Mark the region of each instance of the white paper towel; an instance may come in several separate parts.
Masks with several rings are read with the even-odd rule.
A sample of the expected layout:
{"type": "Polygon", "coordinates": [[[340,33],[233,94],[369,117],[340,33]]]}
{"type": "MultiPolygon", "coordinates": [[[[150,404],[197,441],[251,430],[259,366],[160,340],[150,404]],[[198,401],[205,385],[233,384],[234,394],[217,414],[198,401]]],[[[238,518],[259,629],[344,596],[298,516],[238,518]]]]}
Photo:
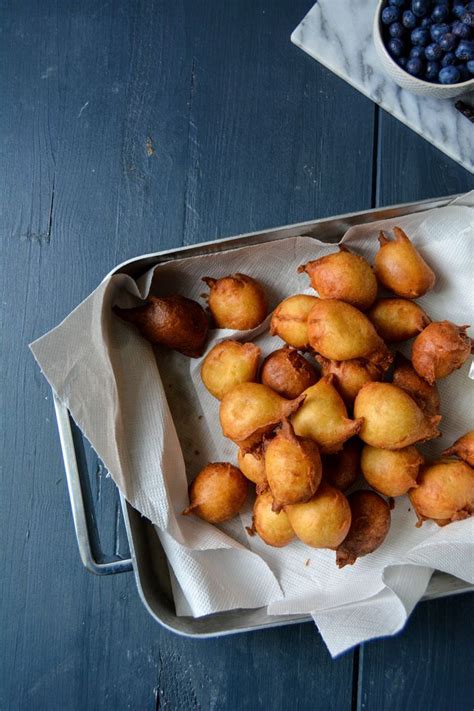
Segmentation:
{"type": "MultiPolygon", "coordinates": [[[[244,527],[251,523],[251,500],[241,517],[218,528],[191,516],[180,516],[187,502],[187,484],[207,461],[236,461],[236,447],[222,436],[218,420],[218,402],[203,388],[199,374],[200,362],[146,343],[133,327],[113,315],[111,305],[132,306],[151,291],[156,294],[180,293],[198,301],[203,291],[202,276],[217,277],[240,270],[260,280],[268,293],[271,309],[288,294],[309,292],[307,275],[296,274],[298,265],[334,250],[334,246],[306,237],[299,237],[161,264],[136,281],[122,274],[108,278],[57,327],[30,346],[46,377],[100,457],[127,500],[154,523],[170,565],[177,613],[200,616],[223,610],[267,606],[269,614],[311,613],[333,655],[362,641],[398,631],[425,590],[434,567],[474,583],[474,522],[472,518],[440,529],[430,521],[415,529],[415,516],[405,496],[397,500],[389,535],[383,546],[374,553],[339,571],[332,551],[310,549],[298,541],[281,550],[268,547],[257,537],[248,537],[244,527]]],[[[438,275],[435,289],[419,301],[434,320],[446,318],[461,324],[473,320],[472,266],[474,227],[474,192],[446,207],[393,220],[351,228],[342,240],[370,260],[376,252],[378,230],[402,225],[438,275]]],[[[468,378],[469,364],[441,383],[443,437],[422,447],[427,455],[437,454],[472,426],[473,384],[468,378]]],[[[265,355],[282,343],[268,335],[268,321],[251,332],[212,331],[206,353],[217,341],[230,337],[257,342],[265,355]]]]}

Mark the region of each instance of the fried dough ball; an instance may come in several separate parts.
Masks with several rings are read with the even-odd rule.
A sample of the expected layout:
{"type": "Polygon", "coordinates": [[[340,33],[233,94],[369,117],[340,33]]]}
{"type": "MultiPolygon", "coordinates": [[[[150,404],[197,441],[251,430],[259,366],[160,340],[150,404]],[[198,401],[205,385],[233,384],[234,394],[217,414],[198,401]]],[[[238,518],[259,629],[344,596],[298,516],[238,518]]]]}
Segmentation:
{"type": "Polygon", "coordinates": [[[266,544],[275,547],[283,547],[287,545],[295,538],[295,534],[292,528],[288,517],[285,511],[281,511],[276,513],[273,507],[273,498],[270,490],[258,495],[255,501],[253,509],[253,529],[266,544]]]}
{"type": "Polygon", "coordinates": [[[448,321],[434,322],[427,326],[416,338],[412,347],[412,362],[413,366],[420,376],[424,378],[429,384],[433,384],[436,380],[446,377],[455,370],[461,367],[471,354],[472,341],[466,334],[467,326],[458,326],[448,321]]]}
{"type": "Polygon", "coordinates": [[[321,299],[338,299],[349,303],[362,310],[369,308],[375,299],[377,292],[377,281],[370,265],[364,258],[349,251],[345,246],[341,245],[339,251],[309,262],[299,267],[298,272],[306,272],[310,277],[311,285],[318,293],[321,299]]]}
{"type": "Polygon", "coordinates": [[[183,512],[183,516],[193,513],[209,523],[220,523],[235,517],[244,504],[247,496],[247,481],[240,470],[236,467],[228,463],[210,463],[202,469],[191,484],[189,491],[190,504],[183,512]]]}
{"type": "Polygon", "coordinates": [[[360,470],[360,462],[362,442],[357,438],[353,438],[346,442],[341,450],[337,454],[323,456],[322,460],[323,468],[323,474],[325,481],[332,486],[344,492],[352,486],[357,480],[360,470]]]}
{"type": "Polygon", "coordinates": [[[207,337],[208,331],[208,319],[204,310],[197,302],[181,296],[158,297],[150,296],[144,305],[128,309],[114,307],[114,311],[120,318],[137,326],[142,336],[153,344],[160,344],[172,349],[176,350],[189,357],[198,357],[202,355],[207,337]]]}
{"type": "Polygon", "coordinates": [[[310,345],[315,351],[329,360],[344,361],[363,357],[384,370],[389,366],[393,358],[387,347],[376,331],[373,325],[363,313],[351,305],[337,299],[319,299],[310,311],[308,318],[308,332],[310,345]]]}
{"type": "Polygon", "coordinates": [[[333,374],[334,378],[333,384],[347,405],[352,405],[358,392],[367,382],[380,381],[383,377],[383,372],[376,366],[369,362],[362,359],[358,359],[342,361],[335,361],[329,360],[316,354],[316,359],[321,366],[323,375],[333,374]]]}
{"type": "Polygon", "coordinates": [[[382,230],[379,237],[380,248],[375,257],[374,269],[377,279],[383,286],[392,291],[398,296],[410,299],[418,298],[434,287],[435,281],[435,274],[427,264],[401,228],[394,226],[393,231],[395,239],[391,241],[382,230]]]}
{"type": "Polygon", "coordinates": [[[354,417],[364,419],[359,435],[366,444],[379,448],[397,450],[418,442],[422,442],[439,436],[438,424],[441,416],[426,416],[411,397],[402,389],[390,383],[368,383],[360,391],[356,398],[354,405],[354,417]]]}
{"type": "Polygon", "coordinates": [[[309,295],[299,294],[287,298],[279,304],[273,313],[270,326],[270,334],[279,336],[283,340],[289,345],[295,348],[301,349],[305,349],[309,347],[307,320],[308,315],[314,305],[318,301],[317,297],[309,295]]]}
{"type": "Polygon", "coordinates": [[[315,548],[323,548],[336,549],[342,542],[348,533],[351,522],[351,510],[347,499],[343,493],[323,481],[315,494],[308,502],[296,504],[285,508],[292,527],[297,537],[305,544],[315,548]]]}
{"type": "Polygon", "coordinates": [[[442,455],[456,456],[464,461],[472,467],[474,467],[474,430],[471,430],[455,441],[453,445],[444,451],[442,455]]]}
{"type": "Polygon", "coordinates": [[[440,399],[438,389],[436,384],[430,385],[419,375],[413,367],[410,361],[398,352],[395,357],[395,368],[393,374],[393,384],[405,390],[416,402],[423,411],[428,415],[438,415],[440,411],[440,399]]]}
{"type": "Polygon", "coordinates": [[[239,448],[237,458],[239,468],[246,477],[248,479],[257,485],[257,492],[264,490],[267,486],[265,471],[265,463],[263,455],[257,456],[251,452],[244,453],[239,448]]]}
{"type": "Polygon", "coordinates": [[[217,279],[204,276],[203,281],[209,286],[208,305],[217,327],[236,330],[248,330],[256,327],[265,319],[268,311],[266,297],[262,287],[255,279],[243,274],[238,273],[217,279]]]}
{"type": "Polygon", "coordinates": [[[317,375],[315,370],[311,364],[297,351],[287,346],[271,353],[265,360],[262,367],[260,376],[262,383],[266,385],[274,390],[283,397],[290,399],[296,398],[306,389],[317,381],[317,375]]]}
{"type": "Polygon", "coordinates": [[[338,451],[346,440],[358,433],[362,425],[362,420],[352,420],[348,418],[344,402],[333,385],[333,376],[329,375],[324,377],[317,383],[303,392],[305,399],[301,408],[292,416],[291,421],[297,435],[311,439],[317,443],[322,453],[333,453],[338,451]]]}
{"type": "Polygon", "coordinates": [[[400,298],[382,298],[377,300],[367,314],[369,318],[374,325],[379,335],[387,342],[398,342],[410,339],[420,333],[431,321],[431,320],[420,306],[412,301],[400,298]]]}
{"type": "Polygon", "coordinates": [[[417,477],[421,466],[425,461],[416,448],[412,446],[393,451],[365,445],[363,449],[360,462],[363,475],[368,483],[378,492],[390,497],[402,496],[410,489],[417,486],[417,477]]]}
{"type": "Polygon", "coordinates": [[[354,564],[358,558],[371,553],[381,546],[389,532],[391,520],[390,509],[386,501],[374,492],[362,490],[353,493],[348,498],[351,511],[351,525],[347,536],[337,549],[336,556],[336,563],[339,568],[354,564]]]}
{"type": "Polygon", "coordinates": [[[225,340],[215,345],[206,356],[201,367],[201,378],[208,391],[219,400],[236,385],[246,382],[250,382],[256,380],[261,350],[252,343],[243,343],[233,340],[225,340]]]}
{"type": "Polygon", "coordinates": [[[224,435],[233,441],[245,452],[256,449],[261,443],[265,435],[275,428],[277,424],[297,410],[305,396],[290,401],[285,399],[263,384],[251,383],[244,383],[236,386],[223,397],[220,407],[220,421],[224,435]]]}
{"type": "Polygon", "coordinates": [[[307,501],[316,491],[321,481],[322,466],[318,447],[314,441],[295,436],[292,426],[286,419],[276,436],[268,442],[265,452],[265,473],[273,498],[273,510],[278,512],[286,505],[307,501]]]}
{"type": "Polygon", "coordinates": [[[441,526],[470,517],[474,511],[474,470],[463,461],[446,459],[441,459],[423,468],[418,478],[418,487],[409,491],[409,496],[418,516],[420,526],[425,519],[432,519],[441,526]]]}

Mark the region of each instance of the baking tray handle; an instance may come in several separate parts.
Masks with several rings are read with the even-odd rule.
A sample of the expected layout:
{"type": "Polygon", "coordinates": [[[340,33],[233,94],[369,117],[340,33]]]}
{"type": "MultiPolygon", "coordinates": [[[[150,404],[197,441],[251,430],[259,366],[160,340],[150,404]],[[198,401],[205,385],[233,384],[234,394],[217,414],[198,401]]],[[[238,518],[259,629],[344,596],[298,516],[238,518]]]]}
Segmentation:
{"type": "Polygon", "coordinates": [[[87,518],[83,489],[76,456],[71,427],[71,423],[68,408],[54,395],[54,402],[63,457],[75,531],[81,559],[83,564],[88,571],[98,575],[107,575],[131,571],[133,567],[132,559],[119,559],[109,562],[101,563],[96,560],[92,550],[87,518]]]}

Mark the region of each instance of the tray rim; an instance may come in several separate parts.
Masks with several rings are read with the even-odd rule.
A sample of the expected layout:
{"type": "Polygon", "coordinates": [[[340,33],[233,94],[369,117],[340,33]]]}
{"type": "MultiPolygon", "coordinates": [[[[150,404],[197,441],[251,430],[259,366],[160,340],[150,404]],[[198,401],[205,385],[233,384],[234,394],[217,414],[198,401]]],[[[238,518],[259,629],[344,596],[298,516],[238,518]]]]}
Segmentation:
{"type": "MultiPolygon", "coordinates": [[[[272,241],[293,235],[285,233],[301,234],[310,229],[330,223],[343,223],[348,220],[355,224],[404,215],[404,211],[414,213],[445,206],[463,193],[443,197],[403,203],[305,221],[227,237],[140,255],[119,263],[104,277],[104,281],[117,274],[126,272],[128,267],[142,263],[145,269],[145,261],[155,260],[159,262],[212,253],[265,241],[272,241]],[[371,219],[361,219],[367,217],[371,219]]],[[[136,532],[129,513],[136,510],[119,493],[137,589],[141,600],[151,616],[163,627],[180,636],[203,639],[313,621],[312,615],[306,614],[286,615],[282,616],[266,615],[265,622],[242,627],[223,627],[219,630],[210,632],[188,632],[173,626],[161,618],[155,611],[145,593],[140,574],[140,569],[135,548],[136,532]]],[[[429,584],[426,592],[421,601],[440,598],[474,591],[474,586],[453,576],[435,570],[429,584]],[[443,579],[445,586],[450,580],[453,587],[443,588],[443,579]],[[430,592],[430,587],[435,589],[430,592]]],[[[187,619],[191,625],[198,618],[186,617],[178,617],[175,613],[175,619],[187,619]]],[[[241,609],[242,617],[256,610],[241,609]]],[[[60,429],[58,414],[56,412],[58,429],[60,429]]],[[[63,448],[63,457],[67,454],[63,448]]],[[[220,616],[225,618],[225,611],[220,616]]],[[[61,405],[68,413],[66,406],[61,405]]]]}

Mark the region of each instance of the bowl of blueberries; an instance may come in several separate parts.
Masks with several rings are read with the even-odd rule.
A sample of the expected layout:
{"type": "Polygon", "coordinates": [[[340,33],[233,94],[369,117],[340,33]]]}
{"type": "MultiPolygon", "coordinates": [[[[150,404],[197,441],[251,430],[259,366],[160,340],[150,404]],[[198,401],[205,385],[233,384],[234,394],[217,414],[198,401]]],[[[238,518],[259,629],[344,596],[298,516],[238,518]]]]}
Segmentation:
{"type": "Polygon", "coordinates": [[[439,98],[450,98],[462,95],[474,90],[474,0],[379,0],[374,21],[374,42],[378,57],[386,73],[402,88],[417,94],[439,98]]]}

